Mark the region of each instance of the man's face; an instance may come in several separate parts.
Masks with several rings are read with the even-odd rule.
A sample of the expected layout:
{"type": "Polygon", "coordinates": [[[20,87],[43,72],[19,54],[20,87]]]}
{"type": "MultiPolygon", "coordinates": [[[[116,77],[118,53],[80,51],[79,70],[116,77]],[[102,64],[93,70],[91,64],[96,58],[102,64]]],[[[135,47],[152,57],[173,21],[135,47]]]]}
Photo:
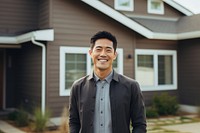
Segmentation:
{"type": "Polygon", "coordinates": [[[106,70],[111,71],[112,69],[112,64],[115,59],[116,59],[117,54],[115,51],[114,53],[113,42],[107,39],[98,39],[97,41],[96,39],[95,45],[93,49],[89,50],[89,53],[93,61],[94,65],[94,70],[101,70],[99,71],[106,70]]]}

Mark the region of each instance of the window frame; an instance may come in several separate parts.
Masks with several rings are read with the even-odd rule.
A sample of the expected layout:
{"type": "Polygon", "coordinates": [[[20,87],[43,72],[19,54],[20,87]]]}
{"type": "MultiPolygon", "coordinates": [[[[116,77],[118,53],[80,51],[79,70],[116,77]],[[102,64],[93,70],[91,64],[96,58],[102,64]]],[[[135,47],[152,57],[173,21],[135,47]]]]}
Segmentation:
{"type": "MultiPolygon", "coordinates": [[[[86,54],[86,75],[88,75],[90,74],[92,69],[93,69],[92,66],[92,62],[91,58],[89,54],[89,49],[91,48],[87,47],[81,47],[65,46],[61,46],[60,49],[60,68],[59,72],[60,70],[59,81],[59,96],[69,96],[70,94],[70,89],[65,89],[65,59],[66,61],[65,56],[66,53],[79,54],[86,54]]],[[[123,74],[123,49],[121,48],[117,48],[117,69],[116,71],[121,74],[123,74]]]]}
{"type": "Polygon", "coordinates": [[[155,77],[154,81],[154,85],[152,86],[145,86],[141,85],[141,90],[144,91],[157,91],[172,90],[176,90],[177,88],[177,54],[176,50],[154,50],[140,49],[136,49],[135,52],[135,75],[136,81],[137,79],[136,74],[137,76],[138,62],[138,55],[153,55],[154,73],[154,77],[155,77]],[[172,72],[173,76],[173,84],[169,85],[159,85],[158,82],[158,56],[160,55],[171,55],[172,57],[172,68],[173,74],[172,72]]]}
{"type": "Polygon", "coordinates": [[[119,0],[115,0],[114,2],[114,6],[116,10],[130,11],[133,11],[134,9],[134,0],[128,0],[130,1],[130,5],[128,6],[123,6],[119,5],[119,0]]]}
{"type": "Polygon", "coordinates": [[[148,8],[147,6],[148,10],[148,13],[155,14],[164,14],[164,2],[161,0],[148,0],[148,5],[147,3],[148,8]],[[160,10],[155,10],[151,9],[151,2],[153,1],[160,2],[161,8],[160,10]]]}

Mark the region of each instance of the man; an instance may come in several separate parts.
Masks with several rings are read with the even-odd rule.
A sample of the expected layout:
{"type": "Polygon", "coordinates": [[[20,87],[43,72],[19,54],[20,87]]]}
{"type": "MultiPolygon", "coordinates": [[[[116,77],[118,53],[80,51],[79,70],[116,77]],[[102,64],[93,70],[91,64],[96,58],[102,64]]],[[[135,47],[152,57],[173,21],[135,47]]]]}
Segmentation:
{"type": "Polygon", "coordinates": [[[136,81],[125,76],[119,74],[113,70],[112,63],[116,59],[117,55],[116,49],[117,47],[117,41],[115,37],[111,33],[104,31],[100,31],[94,35],[91,39],[91,47],[89,53],[93,61],[93,73],[82,78],[73,83],[70,98],[69,117],[69,121],[70,133],[130,133],[130,129],[133,133],[146,133],[146,123],[145,108],[141,91],[139,85],[136,81]],[[130,128],[130,123],[131,121],[132,127],[130,128]]]}

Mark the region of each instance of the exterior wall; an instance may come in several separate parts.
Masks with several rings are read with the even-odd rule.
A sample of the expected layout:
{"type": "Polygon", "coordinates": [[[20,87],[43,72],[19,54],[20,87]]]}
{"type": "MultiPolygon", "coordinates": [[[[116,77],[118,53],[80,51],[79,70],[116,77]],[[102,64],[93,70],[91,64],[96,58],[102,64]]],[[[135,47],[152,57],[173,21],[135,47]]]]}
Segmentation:
{"type": "Polygon", "coordinates": [[[17,50],[17,54],[13,57],[15,61],[15,68],[16,66],[15,73],[15,77],[16,85],[15,89],[16,95],[16,104],[17,106],[21,105],[25,105],[27,109],[28,109],[31,111],[36,108],[34,107],[40,107],[41,101],[41,75],[42,69],[41,71],[42,62],[41,57],[42,59],[42,51],[41,47],[34,45],[29,42],[29,43],[24,44],[21,49],[17,50]]]}
{"type": "MultiPolygon", "coordinates": [[[[165,10],[164,13],[165,11],[164,15],[150,14],[147,12],[147,2],[149,1],[145,0],[134,0],[134,11],[119,11],[124,13],[126,14],[139,15],[146,16],[150,16],[154,17],[152,16],[167,17],[176,17],[174,18],[178,17],[183,16],[183,14],[174,9],[167,4],[165,2],[164,5],[165,10]]],[[[114,0],[100,0],[103,2],[109,5],[113,8],[114,8],[114,0]]]]}
{"type": "MultiPolygon", "coordinates": [[[[135,68],[134,59],[127,59],[127,55],[130,54],[134,57],[134,51],[136,48],[141,49],[158,49],[177,50],[177,41],[167,41],[153,40],[149,40],[139,35],[133,31],[115,21],[85,4],[77,1],[72,1],[58,0],[56,1],[51,1],[51,14],[50,18],[51,18],[50,26],[54,28],[55,32],[55,41],[48,45],[47,50],[47,70],[48,74],[47,78],[47,105],[49,109],[53,111],[53,116],[60,116],[62,110],[64,106],[68,106],[68,102],[69,97],[65,96],[59,96],[59,50],[60,46],[89,47],[90,37],[95,33],[100,30],[106,30],[111,32],[117,36],[118,42],[118,47],[123,48],[124,52],[124,74],[132,78],[135,78],[135,68]]],[[[151,103],[151,100],[154,95],[164,91],[159,91],[155,92],[151,92],[144,92],[145,101],[147,105],[151,103]]],[[[172,91],[166,91],[173,95],[177,95],[177,90],[172,91]]]]}
{"type": "Polygon", "coordinates": [[[198,14],[194,15],[185,17],[182,17],[179,21],[177,25],[178,25],[177,32],[187,32],[192,31],[190,32],[195,31],[199,31],[200,29],[199,25],[200,21],[200,14],[198,14]]]}
{"type": "Polygon", "coordinates": [[[200,67],[200,39],[195,39],[193,40],[186,40],[180,41],[180,43],[178,47],[178,64],[178,71],[179,69],[178,79],[179,85],[178,83],[179,88],[180,102],[182,104],[198,106],[200,105],[200,97],[199,99],[200,91],[200,69],[199,65],[200,67]]]}
{"type": "Polygon", "coordinates": [[[49,109],[53,111],[54,116],[60,116],[62,110],[64,106],[68,105],[68,101],[69,97],[63,96],[59,96],[59,50],[60,46],[89,47],[90,43],[90,39],[93,34],[100,30],[106,30],[112,32],[117,37],[118,41],[118,47],[123,48],[124,52],[124,74],[132,78],[133,78],[133,60],[129,60],[126,58],[127,54],[133,54],[134,44],[135,43],[134,39],[135,33],[127,28],[123,26],[115,21],[85,4],[83,2],[77,1],[55,0],[57,1],[52,1],[52,8],[51,12],[52,16],[52,26],[55,31],[55,40],[50,46],[49,44],[47,50],[48,56],[47,54],[48,59],[47,64],[48,77],[47,82],[47,93],[48,105],[49,109]]]}
{"type": "MultiPolygon", "coordinates": [[[[151,49],[168,50],[178,50],[178,43],[177,41],[173,41],[157,40],[150,40],[143,37],[139,35],[137,35],[136,44],[136,49],[151,49]]],[[[157,94],[164,93],[166,92],[170,94],[170,95],[177,96],[178,99],[178,91],[176,90],[171,90],[169,91],[144,91],[143,94],[145,99],[145,103],[147,106],[151,104],[152,100],[153,97],[157,94]]],[[[132,69],[135,70],[135,69],[136,68],[132,69]]]]}
{"type": "Polygon", "coordinates": [[[45,29],[50,28],[50,18],[51,20],[50,15],[50,8],[51,8],[50,4],[50,0],[39,0],[39,4],[38,19],[38,25],[39,29],[45,29]]]}
{"type": "Polygon", "coordinates": [[[38,28],[38,0],[2,0],[0,6],[0,19],[1,17],[0,24],[0,35],[3,36],[12,35],[16,35],[34,30],[38,28]]]}
{"type": "Polygon", "coordinates": [[[16,69],[17,63],[16,65],[16,60],[17,50],[19,49],[7,49],[5,50],[6,56],[6,61],[5,65],[6,69],[5,68],[6,72],[6,87],[5,91],[6,89],[5,95],[6,93],[6,108],[11,108],[16,107],[16,100],[17,102],[16,97],[17,97],[16,92],[16,75],[15,71],[18,69],[16,69]]]}

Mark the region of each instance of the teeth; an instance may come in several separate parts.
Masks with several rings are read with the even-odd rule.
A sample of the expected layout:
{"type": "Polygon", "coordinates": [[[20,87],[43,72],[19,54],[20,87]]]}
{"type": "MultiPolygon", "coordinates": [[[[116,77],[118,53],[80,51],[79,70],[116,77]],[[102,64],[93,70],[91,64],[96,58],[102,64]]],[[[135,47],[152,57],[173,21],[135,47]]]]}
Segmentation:
{"type": "Polygon", "coordinates": [[[106,62],[108,60],[100,59],[99,60],[99,61],[104,62],[106,62]]]}

